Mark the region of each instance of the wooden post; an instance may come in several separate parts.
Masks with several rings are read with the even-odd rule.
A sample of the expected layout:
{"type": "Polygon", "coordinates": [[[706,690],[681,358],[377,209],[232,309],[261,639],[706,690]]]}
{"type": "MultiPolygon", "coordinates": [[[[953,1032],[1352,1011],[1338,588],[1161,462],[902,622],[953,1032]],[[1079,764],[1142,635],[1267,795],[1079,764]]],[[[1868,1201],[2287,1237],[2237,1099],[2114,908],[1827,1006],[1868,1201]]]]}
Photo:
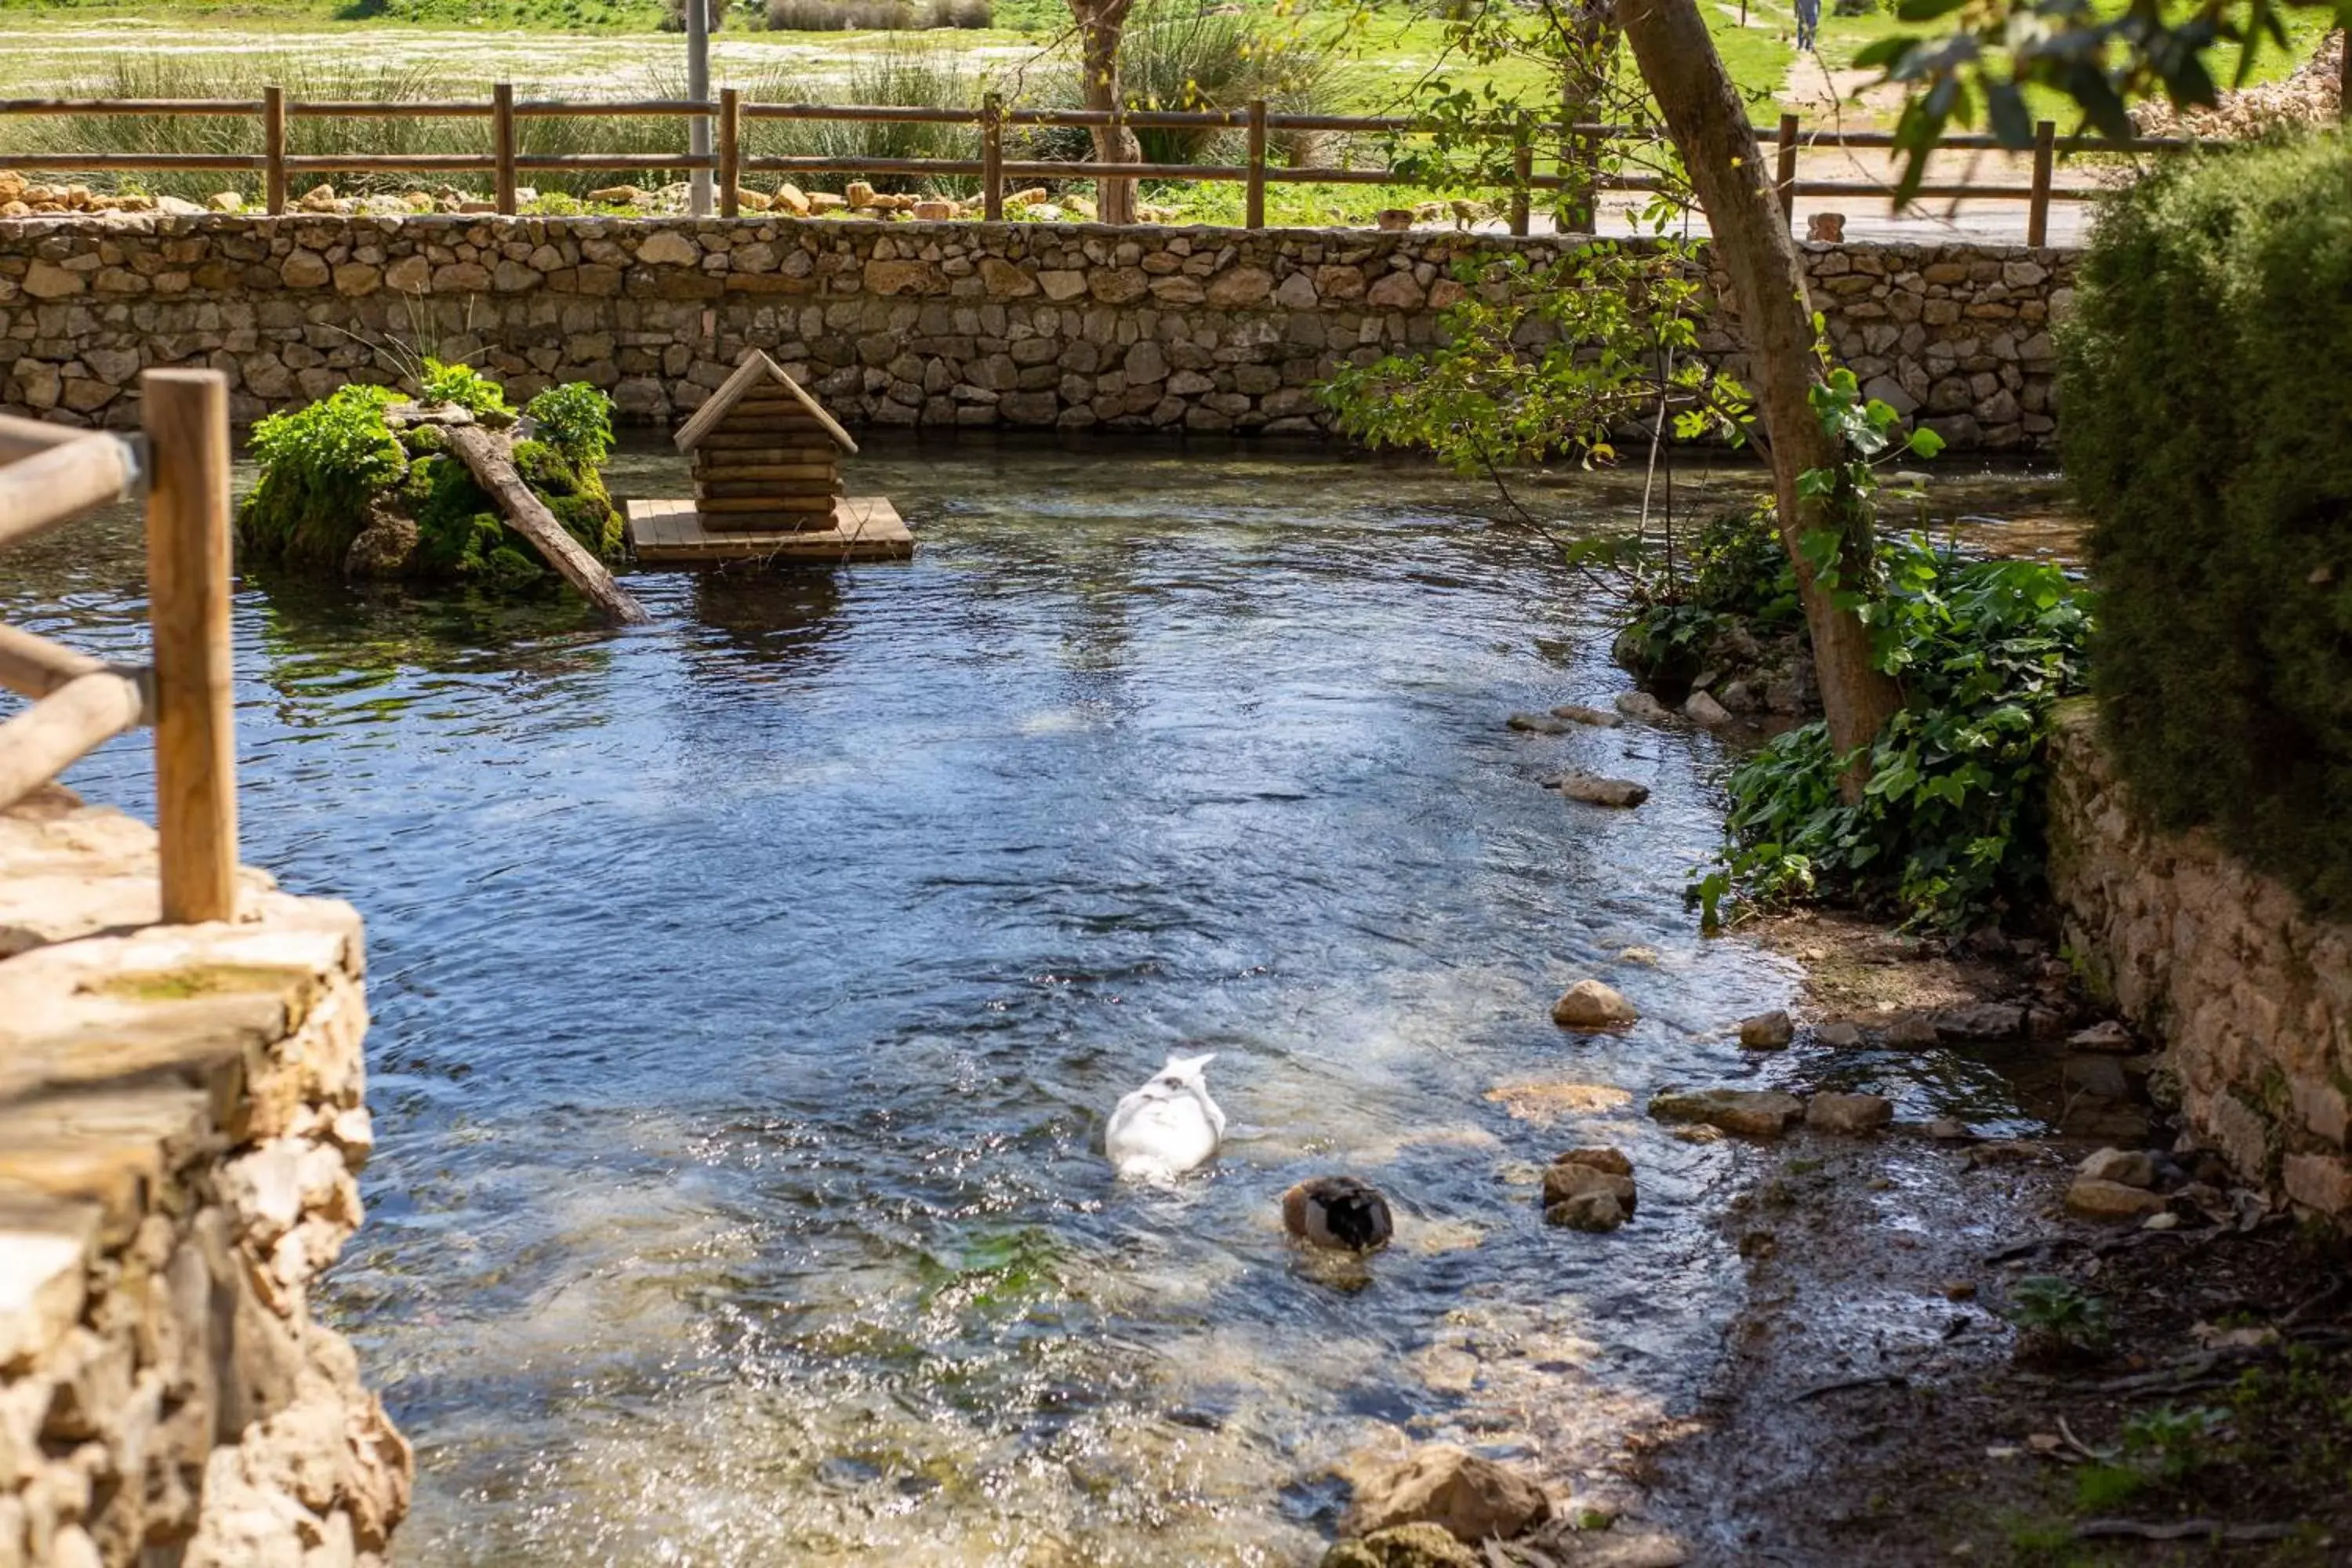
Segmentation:
{"type": "Polygon", "coordinates": [[[1265,205],[1267,133],[1267,106],[1263,99],[1254,99],[1249,102],[1246,135],[1246,174],[1244,226],[1252,231],[1265,227],[1265,205]]]}
{"type": "Polygon", "coordinates": [[[2027,245],[2039,247],[2047,244],[2048,219],[2053,173],[2055,123],[2047,120],[2037,122],[2033,154],[2032,192],[2027,226],[2027,245]]]}
{"type": "Polygon", "coordinates": [[[1512,183],[1509,219],[1510,233],[1517,237],[1527,237],[1530,226],[1530,182],[1532,177],[1533,150],[1526,131],[1523,127],[1516,135],[1513,151],[1512,183]]]}
{"type": "Polygon", "coordinates": [[[516,143],[512,84],[501,81],[493,87],[493,114],[496,211],[510,216],[517,212],[516,143]]]}
{"type": "Polygon", "coordinates": [[[226,377],[215,370],[148,370],[142,378],[142,415],[152,469],[147,520],[153,676],[157,818],[163,921],[173,925],[235,918],[237,850],[230,612],[230,457],[226,377]]]}
{"type": "Polygon", "coordinates": [[[1798,156],[1798,117],[1791,112],[1780,115],[1778,132],[1776,180],[1782,218],[1794,232],[1793,216],[1796,193],[1798,156]]]}
{"type": "Polygon", "coordinates": [[[983,216],[987,221],[1000,221],[1003,218],[1003,100],[1000,93],[992,90],[985,94],[981,119],[983,216]]]}
{"type": "Polygon", "coordinates": [[[283,88],[269,84],[263,89],[264,110],[265,203],[266,211],[273,216],[285,211],[289,195],[285,160],[287,153],[287,120],[283,88]]]}
{"type": "Polygon", "coordinates": [[[739,89],[728,87],[721,89],[719,110],[719,138],[718,151],[719,193],[719,214],[724,218],[739,217],[740,148],[740,105],[739,89]]]}

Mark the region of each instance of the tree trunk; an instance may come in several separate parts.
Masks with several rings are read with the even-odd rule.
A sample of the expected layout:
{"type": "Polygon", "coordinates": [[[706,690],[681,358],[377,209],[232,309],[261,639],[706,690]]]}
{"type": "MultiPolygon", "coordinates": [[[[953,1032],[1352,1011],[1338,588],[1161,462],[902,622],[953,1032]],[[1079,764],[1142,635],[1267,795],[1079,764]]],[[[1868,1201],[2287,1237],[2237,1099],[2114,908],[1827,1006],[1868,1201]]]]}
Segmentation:
{"type": "MultiPolygon", "coordinates": [[[[1900,705],[1899,689],[1873,663],[1869,631],[1853,612],[1839,610],[1817,585],[1798,545],[1805,531],[1826,524],[1819,502],[1800,502],[1797,478],[1806,469],[1834,467],[1844,456],[1821,426],[1808,396],[1817,378],[1813,330],[1800,255],[1781,216],[1742,97],[1720,61],[1695,0],[1619,0],[1616,17],[1683,159],[1709,226],[1711,265],[1728,279],[1730,297],[1748,353],[1749,376],[1769,446],[1780,529],[1799,582],[1830,736],[1842,755],[1871,743],[1900,705]]],[[[1867,779],[1867,757],[1843,781],[1851,798],[1867,779]]],[[[1867,561],[1848,560],[1843,570],[1850,581],[1862,581],[1867,561]]]]}
{"type": "MultiPolygon", "coordinates": [[[[1082,72],[1082,102],[1089,110],[1116,111],[1121,107],[1118,54],[1131,0],[1069,0],[1081,34],[1082,72]]],[[[1133,130],[1122,123],[1090,128],[1096,158],[1100,163],[1139,163],[1142,158],[1142,148],[1133,130]]],[[[1135,182],[1126,179],[1097,180],[1097,220],[1106,223],[1135,223],[1135,182]]]]}
{"type": "MultiPolygon", "coordinates": [[[[1560,25],[1564,46],[1561,89],[1561,116],[1564,125],[1593,122],[1601,119],[1620,36],[1614,16],[1616,0],[1577,0],[1560,25]]],[[[1560,172],[1579,183],[1562,186],[1557,216],[1558,227],[1561,233],[1596,233],[1602,143],[1597,139],[1564,133],[1559,152],[1560,172]]]]}
{"type": "Polygon", "coordinates": [[[572,538],[521,479],[506,443],[479,426],[450,424],[443,428],[449,450],[463,461],[479,484],[498,504],[509,522],[541,552],[548,562],[611,621],[621,624],[646,624],[650,618],[640,604],[616,583],[603,563],[572,538]]]}

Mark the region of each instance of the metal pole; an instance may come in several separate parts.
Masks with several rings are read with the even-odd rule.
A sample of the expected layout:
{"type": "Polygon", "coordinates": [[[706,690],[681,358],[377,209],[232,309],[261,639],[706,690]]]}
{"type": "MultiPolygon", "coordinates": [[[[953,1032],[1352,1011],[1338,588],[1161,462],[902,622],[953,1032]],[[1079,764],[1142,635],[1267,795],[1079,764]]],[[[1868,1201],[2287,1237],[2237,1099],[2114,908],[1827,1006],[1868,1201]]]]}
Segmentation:
{"type": "MultiPolygon", "coordinates": [[[[710,94],[709,58],[709,0],[686,0],[688,84],[688,97],[698,105],[708,105],[710,94]]],[[[692,170],[689,184],[689,212],[696,218],[711,216],[714,179],[708,166],[692,170]]],[[[709,117],[699,113],[689,120],[689,153],[697,157],[708,158],[712,152],[712,129],[709,117]]]]}

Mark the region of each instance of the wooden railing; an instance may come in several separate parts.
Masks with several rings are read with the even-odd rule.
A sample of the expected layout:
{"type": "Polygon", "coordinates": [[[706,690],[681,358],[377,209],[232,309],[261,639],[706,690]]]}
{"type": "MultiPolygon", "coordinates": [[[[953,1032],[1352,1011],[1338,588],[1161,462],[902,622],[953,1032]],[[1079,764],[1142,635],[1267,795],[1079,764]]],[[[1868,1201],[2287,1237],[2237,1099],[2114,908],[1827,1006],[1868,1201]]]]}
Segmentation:
{"type": "MultiPolygon", "coordinates": [[[[23,153],[16,161],[43,170],[167,174],[208,172],[260,174],[268,213],[285,212],[295,179],[345,174],[490,174],[496,211],[513,214],[524,174],[709,171],[715,177],[721,216],[737,216],[737,188],[746,174],[956,176],[981,180],[984,216],[1001,219],[1007,181],[1135,178],[1243,184],[1245,227],[1263,228],[1268,184],[1398,184],[1411,179],[1396,169],[1278,164],[1268,159],[1269,136],[1279,132],[1415,134],[1432,127],[1409,118],[1273,113],[1262,100],[1234,110],[1097,110],[1008,108],[995,93],[976,108],[754,102],[726,88],[715,102],[687,100],[600,101],[518,100],[503,82],[486,100],[402,102],[290,100],[275,86],[257,100],[0,100],[0,116],[166,116],[258,117],[262,153],[23,153]],[[1116,122],[1132,129],[1238,129],[1244,132],[1244,161],[1235,165],[1005,159],[1006,127],[1094,128],[1116,122]],[[931,123],[977,128],[980,156],[969,159],[748,154],[743,146],[747,121],[931,123]],[[518,121],[555,117],[716,119],[712,153],[530,153],[519,151],[518,121]],[[490,121],[483,151],[460,153],[290,153],[287,128],[293,120],[470,119],[490,121]]],[[[2187,139],[2059,137],[2053,121],[2038,124],[2029,184],[1941,180],[1921,185],[1919,197],[2026,202],[2029,244],[2045,243],[2051,204],[2089,199],[2095,192],[2055,186],[2053,176],[2058,153],[2165,153],[2193,145],[2187,139]]],[[[1496,129],[1493,135],[1514,143],[1511,177],[1477,188],[1507,194],[1511,232],[1526,234],[1533,193],[1584,190],[1648,192],[1659,186],[1651,175],[1538,174],[1535,147],[1630,140],[1626,126],[1555,124],[1496,129]]],[[[1801,149],[1892,150],[1891,132],[1804,128],[1796,115],[1783,113],[1776,126],[1757,126],[1758,140],[1777,149],[1777,183],[1785,216],[1800,195],[1889,195],[1881,181],[1801,179],[1796,163],[1801,149]]],[[[2001,150],[1990,135],[1950,135],[1940,145],[1957,151],[2001,150]]]]}
{"type": "Polygon", "coordinates": [[[226,920],[236,915],[236,824],[231,689],[229,489],[230,473],[226,380],[215,370],[159,370],[142,376],[142,440],[0,416],[0,548],[142,489],[146,493],[152,665],[113,666],[16,628],[0,625],[0,684],[34,700],[0,727],[0,809],[12,805],[107,740],[142,723],[154,727],[162,917],[167,924],[226,920]]]}

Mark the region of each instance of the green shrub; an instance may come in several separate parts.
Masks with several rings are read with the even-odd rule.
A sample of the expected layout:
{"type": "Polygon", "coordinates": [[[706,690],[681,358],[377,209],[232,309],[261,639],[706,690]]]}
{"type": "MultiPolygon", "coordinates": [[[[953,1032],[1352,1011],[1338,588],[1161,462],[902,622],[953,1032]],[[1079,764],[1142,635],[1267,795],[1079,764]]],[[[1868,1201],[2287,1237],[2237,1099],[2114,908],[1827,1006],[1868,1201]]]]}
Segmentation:
{"type": "Polygon", "coordinates": [[[2231,850],[2291,884],[2315,914],[2352,915],[2352,466],[2343,456],[2352,420],[2352,140],[2337,133],[2171,161],[2106,204],[2081,269],[2074,313],[2060,335],[2064,468],[2093,523],[2088,544],[2104,605],[2092,672],[2110,746],[2137,798],[2167,827],[2210,826],[2231,850]]]}
{"type": "Polygon", "coordinates": [[[500,416],[511,414],[501,387],[467,365],[447,363],[430,358],[425,360],[420,401],[426,405],[453,404],[478,416],[500,416]]]}
{"type": "Polygon", "coordinates": [[[540,438],[574,464],[593,468],[608,455],[612,445],[611,400],[601,391],[588,383],[567,383],[547,388],[530,400],[522,412],[538,425],[540,438]]]}
{"type": "Polygon", "coordinates": [[[237,512],[239,543],[252,556],[309,567],[341,567],[353,537],[367,525],[368,502],[375,492],[399,480],[408,466],[406,454],[385,425],[383,410],[399,395],[389,388],[354,384],[305,407],[266,416],[252,430],[251,449],[262,476],[237,512]]]}
{"type": "Polygon", "coordinates": [[[1926,926],[1963,929],[2040,903],[2044,878],[2046,743],[2055,702],[2080,689],[2090,620],[2088,595],[2048,563],[2010,561],[1966,562],[1939,554],[1916,534],[1881,541],[1885,595],[1872,607],[1874,662],[1902,683],[1905,703],[1873,745],[1870,782],[1858,802],[1843,802],[1837,785],[1843,766],[1821,721],[1780,735],[1731,773],[1726,852],[1692,889],[1712,925],[1728,897],[1761,903],[1822,896],[1926,926]]]}

